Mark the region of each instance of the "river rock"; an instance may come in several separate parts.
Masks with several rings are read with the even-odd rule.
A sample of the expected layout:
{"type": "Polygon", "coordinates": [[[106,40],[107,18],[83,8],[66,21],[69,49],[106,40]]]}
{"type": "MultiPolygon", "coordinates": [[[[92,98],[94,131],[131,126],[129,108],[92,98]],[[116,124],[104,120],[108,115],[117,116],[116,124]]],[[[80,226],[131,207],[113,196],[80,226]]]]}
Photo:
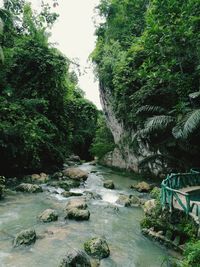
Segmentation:
{"type": "Polygon", "coordinates": [[[56,221],[58,219],[58,215],[56,211],[52,209],[47,209],[43,211],[38,217],[39,220],[46,223],[47,222],[56,221]]]}
{"type": "Polygon", "coordinates": [[[149,184],[143,181],[144,182],[141,182],[135,185],[131,185],[131,188],[135,189],[139,192],[150,192],[152,188],[153,187],[149,184]]]}
{"type": "Polygon", "coordinates": [[[32,174],[31,177],[32,182],[45,183],[48,181],[49,177],[46,173],[42,173],[38,174],[32,174]]]}
{"type": "Polygon", "coordinates": [[[69,218],[67,219],[71,219],[79,221],[85,220],[89,220],[90,216],[90,212],[89,211],[85,209],[72,208],[68,210],[67,211],[65,218],[65,219],[69,218]]]}
{"type": "Polygon", "coordinates": [[[24,183],[22,183],[16,187],[16,191],[18,191],[30,193],[36,193],[43,192],[43,190],[41,186],[34,184],[24,183]]]}
{"type": "Polygon", "coordinates": [[[115,186],[112,180],[106,180],[105,182],[104,180],[103,186],[108,189],[114,189],[115,187],[115,186]]]}
{"type": "Polygon", "coordinates": [[[107,243],[105,239],[100,237],[95,237],[97,238],[93,238],[84,243],[84,248],[87,254],[91,256],[96,258],[101,259],[108,257],[110,255],[110,251],[107,243]]]}
{"type": "Polygon", "coordinates": [[[67,203],[65,207],[65,210],[69,210],[74,208],[81,209],[86,209],[87,207],[86,201],[85,198],[80,198],[76,199],[70,199],[67,203]]]}
{"type": "Polygon", "coordinates": [[[36,233],[34,229],[27,229],[25,230],[24,230],[17,234],[14,240],[13,246],[16,247],[23,245],[30,245],[36,241],[36,233]]]}
{"type": "Polygon", "coordinates": [[[62,196],[66,198],[71,197],[83,196],[82,195],[82,193],[76,193],[67,191],[63,191],[65,192],[62,192],[62,196]]]}
{"type": "Polygon", "coordinates": [[[61,261],[59,267],[91,267],[90,259],[84,251],[76,250],[75,249],[70,251],[69,251],[61,261]]]}
{"type": "Polygon", "coordinates": [[[139,206],[141,204],[141,200],[136,196],[130,195],[131,196],[126,195],[123,195],[121,194],[118,199],[116,203],[122,205],[126,207],[135,206],[139,206]]]}
{"type": "Polygon", "coordinates": [[[92,199],[97,200],[102,200],[102,196],[99,194],[95,192],[88,191],[84,191],[85,195],[86,195],[86,199],[88,200],[92,199]]]}
{"type": "Polygon", "coordinates": [[[156,204],[156,200],[155,199],[151,199],[151,200],[146,201],[143,207],[144,211],[145,214],[149,214],[149,216],[154,208],[155,210],[156,204]]]}
{"type": "Polygon", "coordinates": [[[71,179],[81,181],[85,181],[88,177],[88,173],[78,168],[68,168],[64,170],[63,173],[63,174],[71,179]]]}
{"type": "Polygon", "coordinates": [[[68,191],[72,188],[76,188],[80,186],[80,181],[73,180],[71,179],[67,179],[69,180],[60,181],[56,183],[56,186],[60,187],[65,190],[68,191]]]}

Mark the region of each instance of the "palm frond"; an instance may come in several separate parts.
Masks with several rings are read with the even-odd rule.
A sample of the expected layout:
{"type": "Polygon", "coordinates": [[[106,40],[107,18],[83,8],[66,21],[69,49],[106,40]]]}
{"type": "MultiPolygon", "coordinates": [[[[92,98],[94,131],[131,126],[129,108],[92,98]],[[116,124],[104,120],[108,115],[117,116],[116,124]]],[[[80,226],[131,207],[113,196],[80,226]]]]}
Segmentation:
{"type": "Polygon", "coordinates": [[[159,115],[165,113],[165,109],[159,106],[145,105],[146,106],[142,106],[137,110],[136,115],[146,115],[144,114],[159,115]]]}
{"type": "Polygon", "coordinates": [[[200,125],[200,109],[197,109],[195,110],[189,114],[189,116],[186,121],[183,128],[183,137],[186,138],[194,132],[200,125]]]}
{"type": "Polygon", "coordinates": [[[142,136],[146,136],[152,134],[150,133],[158,132],[162,131],[170,127],[174,127],[173,126],[175,123],[175,118],[171,116],[161,115],[160,116],[156,116],[149,118],[146,122],[144,126],[144,129],[140,130],[139,133],[142,136]]]}

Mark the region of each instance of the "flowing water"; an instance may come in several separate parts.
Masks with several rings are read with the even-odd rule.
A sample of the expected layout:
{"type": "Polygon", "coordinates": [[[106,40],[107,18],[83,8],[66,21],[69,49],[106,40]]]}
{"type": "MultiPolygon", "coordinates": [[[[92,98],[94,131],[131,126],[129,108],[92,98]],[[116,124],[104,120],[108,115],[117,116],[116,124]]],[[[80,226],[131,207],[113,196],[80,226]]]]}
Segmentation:
{"type": "MultiPolygon", "coordinates": [[[[55,194],[55,189],[44,185],[45,192],[37,194],[26,194],[18,193],[12,196],[6,197],[6,199],[0,202],[0,267],[58,267],[61,259],[69,249],[83,249],[83,243],[92,237],[99,236],[104,236],[109,244],[111,253],[110,257],[101,261],[101,267],[156,267],[167,266],[163,262],[167,255],[167,251],[160,247],[143,236],[140,232],[140,221],[143,217],[143,211],[139,208],[127,208],[117,205],[116,201],[120,193],[127,194],[133,194],[133,191],[128,187],[132,184],[137,182],[133,177],[119,173],[103,167],[84,164],[80,167],[88,172],[95,171],[97,173],[90,173],[89,177],[86,183],[82,188],[74,189],[73,192],[80,192],[89,191],[101,195],[102,200],[95,199],[88,201],[88,207],[91,215],[89,221],[80,222],[64,220],[63,208],[69,199],[63,197],[59,194],[55,194]],[[38,239],[34,245],[28,247],[18,248],[12,248],[13,237],[20,231],[34,226],[37,234],[43,235],[43,238],[38,239]],[[37,221],[37,215],[47,208],[52,208],[57,210],[59,214],[59,221],[45,224],[37,221]],[[112,179],[116,186],[116,190],[111,190],[103,188],[103,181],[106,179],[112,179]]],[[[63,192],[60,188],[59,193],[63,192]]]]}

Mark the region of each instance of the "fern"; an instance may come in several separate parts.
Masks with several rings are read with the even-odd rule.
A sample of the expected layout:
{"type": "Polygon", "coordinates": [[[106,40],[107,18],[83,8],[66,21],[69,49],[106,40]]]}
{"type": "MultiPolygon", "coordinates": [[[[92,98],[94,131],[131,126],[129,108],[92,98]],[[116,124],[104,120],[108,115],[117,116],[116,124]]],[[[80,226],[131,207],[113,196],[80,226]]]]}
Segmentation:
{"type": "Polygon", "coordinates": [[[153,114],[153,115],[157,114],[159,115],[165,113],[165,109],[159,106],[156,106],[146,105],[141,107],[137,110],[136,114],[139,115],[153,114]]]}

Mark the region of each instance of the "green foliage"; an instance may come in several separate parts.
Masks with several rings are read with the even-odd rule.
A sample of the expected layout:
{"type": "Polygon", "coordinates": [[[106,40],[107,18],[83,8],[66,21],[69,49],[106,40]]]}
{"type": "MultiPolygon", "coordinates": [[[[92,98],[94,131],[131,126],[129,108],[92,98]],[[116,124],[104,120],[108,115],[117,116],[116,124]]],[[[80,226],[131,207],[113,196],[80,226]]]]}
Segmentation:
{"type": "Polygon", "coordinates": [[[77,86],[77,77],[69,71],[70,61],[56,49],[48,44],[48,34],[47,30],[52,26],[58,15],[51,12],[49,6],[43,4],[41,13],[37,14],[32,11],[30,4],[25,1],[19,1],[11,0],[5,2],[5,9],[0,10],[0,16],[4,23],[4,30],[0,43],[3,49],[5,60],[1,65],[0,72],[0,161],[1,168],[0,174],[6,175],[26,173],[46,169],[54,169],[63,163],[65,157],[71,153],[79,154],[83,158],[87,158],[89,154],[89,147],[92,141],[96,128],[97,111],[93,104],[87,101],[82,97],[80,89],[77,86]]]}
{"type": "Polygon", "coordinates": [[[184,267],[198,267],[200,264],[200,257],[199,259],[200,251],[200,240],[196,241],[198,242],[191,242],[187,244],[187,246],[186,250],[184,254],[184,260],[181,266],[184,267]]]}
{"type": "Polygon", "coordinates": [[[200,37],[199,29],[200,25],[199,15],[200,9],[200,2],[196,0],[183,1],[175,0],[133,0],[102,0],[99,7],[99,12],[106,21],[100,25],[96,32],[98,38],[96,47],[92,54],[92,59],[96,66],[96,72],[101,84],[101,90],[106,90],[110,96],[112,107],[118,120],[122,122],[127,131],[132,135],[133,129],[140,138],[149,144],[151,150],[158,150],[165,155],[176,157],[188,164],[199,165],[198,159],[200,155],[199,145],[200,131],[199,109],[189,101],[189,94],[199,91],[200,57],[199,49],[200,37]],[[183,155],[186,148],[189,152],[188,157],[183,155]]]}
{"type": "Polygon", "coordinates": [[[91,153],[95,156],[96,156],[100,159],[106,154],[114,149],[115,146],[114,143],[113,137],[111,133],[106,124],[104,116],[100,113],[99,113],[97,126],[96,135],[91,147],[91,153]]]}

